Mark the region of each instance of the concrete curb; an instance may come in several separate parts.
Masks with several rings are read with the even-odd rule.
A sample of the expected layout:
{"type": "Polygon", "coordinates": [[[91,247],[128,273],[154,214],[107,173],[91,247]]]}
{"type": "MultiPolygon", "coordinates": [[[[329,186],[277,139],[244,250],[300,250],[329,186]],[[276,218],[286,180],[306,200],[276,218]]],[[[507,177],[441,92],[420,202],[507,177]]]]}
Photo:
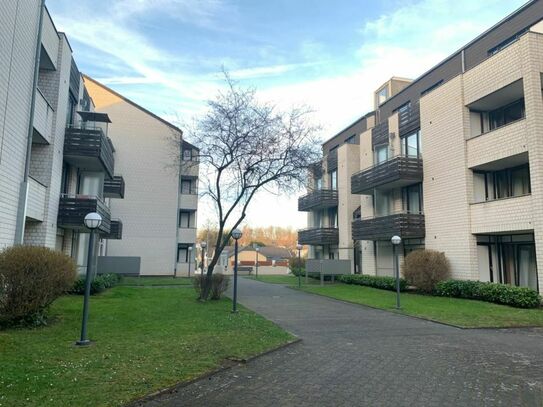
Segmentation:
{"type": "Polygon", "coordinates": [[[158,398],[166,394],[172,394],[183,388],[201,380],[207,379],[217,374],[225,371],[239,365],[248,363],[256,359],[298,343],[303,340],[297,336],[295,339],[245,359],[226,359],[222,366],[190,380],[180,382],[137,399],[131,401],[124,406],[129,407],[136,407],[141,406],[145,403],[158,398]]]}

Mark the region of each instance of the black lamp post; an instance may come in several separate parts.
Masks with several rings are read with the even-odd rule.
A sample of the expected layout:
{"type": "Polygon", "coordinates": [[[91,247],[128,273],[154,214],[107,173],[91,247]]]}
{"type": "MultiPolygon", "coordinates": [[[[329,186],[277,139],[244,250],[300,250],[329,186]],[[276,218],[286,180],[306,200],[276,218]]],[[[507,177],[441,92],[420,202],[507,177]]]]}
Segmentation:
{"type": "Polygon", "coordinates": [[[298,253],[298,288],[301,288],[301,251],[303,247],[302,245],[298,243],[296,247],[297,247],[298,253]]]}
{"type": "Polygon", "coordinates": [[[231,232],[231,236],[235,239],[235,244],[234,273],[233,296],[233,307],[232,312],[235,313],[237,312],[237,282],[238,260],[238,240],[242,237],[242,233],[240,229],[235,229],[231,232]]]}
{"type": "Polygon", "coordinates": [[[397,250],[397,246],[400,245],[402,240],[400,236],[395,235],[391,238],[391,242],[393,246],[393,256],[395,273],[396,281],[396,309],[400,309],[400,284],[399,263],[397,250]]]}
{"type": "Polygon", "coordinates": [[[255,245],[255,257],[256,275],[256,279],[258,279],[258,273],[259,261],[258,259],[260,247],[256,244],[255,245]]]}
{"type": "Polygon", "coordinates": [[[205,258],[205,250],[207,246],[207,243],[204,241],[203,240],[200,244],[201,250],[201,273],[203,277],[204,272],[205,258]]]}
{"type": "Polygon", "coordinates": [[[89,308],[89,301],[94,262],[95,231],[102,223],[102,218],[98,213],[92,212],[86,215],[84,219],[84,224],[90,231],[87,261],[87,265],[83,309],[83,316],[80,340],[75,343],[79,346],[86,346],[90,344],[90,341],[87,337],[87,327],[89,308]]]}
{"type": "Polygon", "coordinates": [[[192,252],[193,248],[194,247],[190,246],[188,248],[188,277],[190,278],[191,265],[192,261],[192,252]]]}

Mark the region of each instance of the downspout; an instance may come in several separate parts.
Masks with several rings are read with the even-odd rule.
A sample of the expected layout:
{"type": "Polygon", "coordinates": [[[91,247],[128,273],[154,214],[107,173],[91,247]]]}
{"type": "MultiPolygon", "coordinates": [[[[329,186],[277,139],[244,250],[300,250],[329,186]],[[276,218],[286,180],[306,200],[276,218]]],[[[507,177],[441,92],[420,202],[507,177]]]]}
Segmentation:
{"type": "Polygon", "coordinates": [[[19,201],[17,214],[14,244],[19,245],[23,244],[24,238],[26,214],[27,207],[29,183],[28,182],[30,167],[32,144],[34,120],[35,102],[38,82],[42,34],[42,26],[45,9],[45,0],[41,0],[37,38],[35,54],[35,60],[33,84],[30,111],[30,116],[27,137],[27,147],[25,161],[24,175],[23,180],[20,186],[19,201]]]}
{"type": "Polygon", "coordinates": [[[177,270],[179,247],[179,233],[180,211],[180,205],[179,203],[181,191],[181,173],[183,154],[183,141],[182,139],[183,135],[181,134],[179,138],[180,141],[179,146],[179,161],[177,183],[177,201],[176,218],[175,216],[176,222],[176,236],[175,240],[174,263],[174,278],[177,277],[177,270]]]}

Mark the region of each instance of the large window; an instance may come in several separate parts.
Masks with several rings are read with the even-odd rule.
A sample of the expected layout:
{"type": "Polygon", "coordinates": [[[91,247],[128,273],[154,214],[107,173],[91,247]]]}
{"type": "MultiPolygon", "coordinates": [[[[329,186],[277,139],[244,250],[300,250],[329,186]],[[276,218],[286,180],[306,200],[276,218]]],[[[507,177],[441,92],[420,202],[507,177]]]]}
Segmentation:
{"type": "Polygon", "coordinates": [[[412,157],[419,158],[421,154],[420,131],[416,132],[402,138],[401,141],[401,152],[403,156],[408,157],[412,157]]]}
{"type": "Polygon", "coordinates": [[[525,115],[525,110],[524,97],[508,105],[499,108],[489,112],[489,126],[490,130],[493,130],[508,124],[515,121],[522,119],[525,115]]]}
{"type": "Polygon", "coordinates": [[[474,171],[474,201],[479,202],[512,197],[527,195],[531,193],[530,177],[529,164],[497,171],[474,171]]]}
{"type": "Polygon", "coordinates": [[[330,227],[337,228],[338,226],[338,214],[337,207],[332,207],[334,208],[328,208],[328,226],[330,227]]]}
{"type": "Polygon", "coordinates": [[[392,211],[392,204],[393,200],[390,191],[383,192],[376,189],[374,195],[373,200],[374,210],[374,214],[376,217],[390,215],[392,211]]]}
{"type": "Polygon", "coordinates": [[[189,179],[182,179],[181,182],[181,193],[184,194],[196,194],[196,190],[195,183],[193,180],[189,179]]]}
{"type": "Polygon", "coordinates": [[[182,228],[192,228],[192,213],[189,211],[180,211],[179,214],[179,227],[182,228]]]}
{"type": "Polygon", "coordinates": [[[404,211],[411,214],[419,214],[423,212],[422,193],[422,184],[417,184],[407,187],[403,188],[402,194],[403,196],[402,202],[404,211]]]}
{"type": "Polygon", "coordinates": [[[315,180],[315,189],[318,190],[322,190],[323,185],[322,184],[322,177],[320,177],[315,180]]]}
{"type": "Polygon", "coordinates": [[[193,259],[190,259],[190,254],[189,256],[190,251],[188,250],[189,246],[190,245],[184,244],[179,244],[178,246],[177,261],[179,263],[188,263],[193,259]]]}
{"type": "Polygon", "coordinates": [[[335,170],[330,173],[330,188],[333,190],[337,190],[337,180],[338,182],[337,175],[337,170],[335,170]]]}
{"type": "Polygon", "coordinates": [[[386,86],[384,87],[378,91],[378,104],[380,105],[384,103],[388,98],[388,87],[386,86]]]}
{"type": "Polygon", "coordinates": [[[376,146],[374,149],[374,163],[377,164],[381,163],[387,160],[388,158],[388,145],[379,145],[381,146],[376,146]]]}

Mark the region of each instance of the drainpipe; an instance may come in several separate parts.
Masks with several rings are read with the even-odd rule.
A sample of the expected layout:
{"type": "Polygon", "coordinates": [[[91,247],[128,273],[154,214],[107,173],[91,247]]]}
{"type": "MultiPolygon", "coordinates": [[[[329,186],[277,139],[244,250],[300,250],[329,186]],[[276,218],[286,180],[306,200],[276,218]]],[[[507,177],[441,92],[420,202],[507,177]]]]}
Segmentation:
{"type": "Polygon", "coordinates": [[[23,244],[24,238],[25,225],[29,185],[28,180],[29,176],[33,133],[33,126],[35,106],[35,102],[38,82],[41,49],[42,29],[43,18],[45,10],[45,0],[41,0],[40,4],[39,21],[35,54],[35,60],[33,84],[30,111],[30,116],[27,137],[27,148],[25,160],[25,165],[23,181],[20,186],[19,201],[17,214],[14,244],[17,245],[23,244]]]}

